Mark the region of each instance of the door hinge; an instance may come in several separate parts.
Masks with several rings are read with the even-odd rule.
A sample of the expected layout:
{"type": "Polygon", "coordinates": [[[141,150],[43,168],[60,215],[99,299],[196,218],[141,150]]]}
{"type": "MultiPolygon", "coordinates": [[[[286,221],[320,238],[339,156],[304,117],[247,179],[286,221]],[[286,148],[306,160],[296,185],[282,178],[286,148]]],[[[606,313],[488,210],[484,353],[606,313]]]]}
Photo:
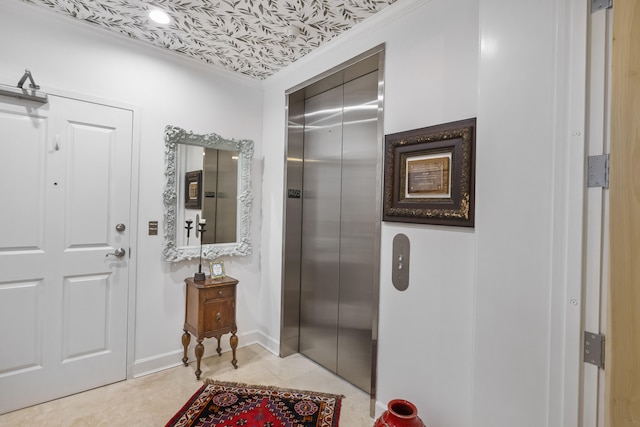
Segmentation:
{"type": "Polygon", "coordinates": [[[592,364],[599,367],[601,369],[605,369],[605,335],[603,334],[594,333],[585,331],[584,334],[584,341],[583,348],[584,362],[592,364]]]}
{"type": "Polygon", "coordinates": [[[609,154],[602,155],[588,156],[588,187],[596,187],[609,188],[609,154]]]}
{"type": "Polygon", "coordinates": [[[600,10],[612,8],[612,6],[613,0],[592,0],[591,3],[591,13],[594,13],[600,10]]]}

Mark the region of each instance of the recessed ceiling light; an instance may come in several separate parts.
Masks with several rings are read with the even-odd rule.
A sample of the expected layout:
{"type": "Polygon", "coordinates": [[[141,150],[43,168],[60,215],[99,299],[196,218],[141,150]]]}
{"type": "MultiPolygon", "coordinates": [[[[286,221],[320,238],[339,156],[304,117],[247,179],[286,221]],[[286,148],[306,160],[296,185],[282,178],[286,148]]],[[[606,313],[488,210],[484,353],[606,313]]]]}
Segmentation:
{"type": "Polygon", "coordinates": [[[150,11],[148,15],[150,19],[157,23],[162,24],[168,24],[171,20],[170,16],[165,12],[161,10],[157,9],[154,9],[150,11]]]}
{"type": "Polygon", "coordinates": [[[286,38],[288,41],[292,41],[296,39],[300,34],[300,30],[298,27],[294,26],[289,26],[286,30],[286,38]]]}

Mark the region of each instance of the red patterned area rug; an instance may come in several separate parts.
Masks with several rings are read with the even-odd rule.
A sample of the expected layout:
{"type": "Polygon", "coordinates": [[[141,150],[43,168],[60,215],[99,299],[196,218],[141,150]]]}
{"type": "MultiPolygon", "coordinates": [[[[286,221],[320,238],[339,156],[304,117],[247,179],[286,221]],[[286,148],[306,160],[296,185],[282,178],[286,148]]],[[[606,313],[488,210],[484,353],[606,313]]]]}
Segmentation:
{"type": "Polygon", "coordinates": [[[338,423],[342,396],[338,395],[273,387],[216,381],[207,378],[204,384],[169,422],[165,427],[236,427],[240,426],[251,427],[338,427],[338,423]]]}

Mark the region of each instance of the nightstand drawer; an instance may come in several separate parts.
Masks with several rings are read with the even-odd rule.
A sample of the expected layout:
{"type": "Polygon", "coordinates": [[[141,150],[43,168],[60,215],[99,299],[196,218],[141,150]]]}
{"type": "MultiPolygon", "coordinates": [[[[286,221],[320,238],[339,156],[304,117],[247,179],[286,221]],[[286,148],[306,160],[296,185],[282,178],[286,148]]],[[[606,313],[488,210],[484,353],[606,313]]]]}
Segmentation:
{"type": "Polygon", "coordinates": [[[235,303],[234,299],[226,298],[228,299],[211,299],[204,302],[204,336],[207,337],[213,336],[216,334],[220,334],[220,331],[227,328],[232,328],[235,324],[235,303]]]}
{"type": "Polygon", "coordinates": [[[203,289],[200,292],[200,297],[205,299],[207,302],[211,299],[222,298],[234,298],[235,294],[235,286],[227,286],[223,287],[218,287],[203,289]]]}

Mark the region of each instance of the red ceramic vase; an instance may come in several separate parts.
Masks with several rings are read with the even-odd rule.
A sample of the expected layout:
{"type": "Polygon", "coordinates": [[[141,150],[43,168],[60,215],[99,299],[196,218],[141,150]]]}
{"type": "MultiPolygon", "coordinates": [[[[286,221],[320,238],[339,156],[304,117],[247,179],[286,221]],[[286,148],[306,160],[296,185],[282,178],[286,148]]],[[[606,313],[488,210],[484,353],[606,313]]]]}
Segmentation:
{"type": "Polygon", "coordinates": [[[416,406],[411,402],[401,399],[395,399],[388,402],[388,408],[375,422],[374,427],[426,427],[417,414],[418,412],[416,406]]]}

